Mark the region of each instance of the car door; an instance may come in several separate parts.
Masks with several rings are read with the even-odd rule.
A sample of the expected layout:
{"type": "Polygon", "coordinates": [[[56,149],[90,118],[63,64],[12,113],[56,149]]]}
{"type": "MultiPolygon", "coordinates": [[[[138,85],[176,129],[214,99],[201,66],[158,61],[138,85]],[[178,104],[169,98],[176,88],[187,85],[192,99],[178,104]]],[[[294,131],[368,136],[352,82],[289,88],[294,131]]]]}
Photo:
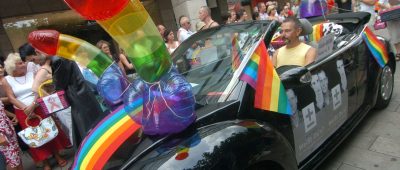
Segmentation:
{"type": "Polygon", "coordinates": [[[283,74],[281,77],[290,77],[290,82],[283,80],[284,86],[286,87],[288,97],[294,112],[291,118],[297,162],[299,163],[305,159],[313,152],[344,123],[349,116],[349,109],[356,104],[357,95],[356,78],[354,56],[349,49],[342,48],[333,52],[327,57],[305,68],[298,68],[299,72],[293,72],[288,75],[283,74]],[[299,79],[297,82],[292,79],[299,79]],[[309,71],[304,74],[304,70],[309,71]]]}
{"type": "Polygon", "coordinates": [[[368,48],[365,43],[364,44],[360,37],[358,40],[354,40],[356,41],[352,51],[355,57],[355,63],[357,66],[357,81],[357,104],[358,108],[363,104],[367,94],[368,84],[367,82],[368,78],[369,62],[370,64],[371,59],[369,56],[370,54],[368,48]]]}

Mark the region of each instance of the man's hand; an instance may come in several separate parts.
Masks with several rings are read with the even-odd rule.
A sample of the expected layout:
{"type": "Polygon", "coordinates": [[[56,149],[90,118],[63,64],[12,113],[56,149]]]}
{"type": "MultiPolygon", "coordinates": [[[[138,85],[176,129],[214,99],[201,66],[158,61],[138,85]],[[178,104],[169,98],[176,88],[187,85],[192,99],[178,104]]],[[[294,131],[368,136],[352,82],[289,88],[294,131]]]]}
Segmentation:
{"type": "Polygon", "coordinates": [[[12,123],[14,126],[18,124],[18,120],[15,115],[16,114],[11,114],[13,115],[9,115],[11,116],[9,117],[12,122],[12,123]]]}
{"type": "Polygon", "coordinates": [[[5,109],[6,114],[10,119],[12,122],[12,123],[14,126],[18,124],[18,119],[17,119],[15,114],[10,112],[6,110],[5,109]]]}
{"type": "Polygon", "coordinates": [[[11,120],[13,125],[16,126],[18,123],[18,119],[16,117],[15,115],[14,118],[13,116],[11,120]]]}

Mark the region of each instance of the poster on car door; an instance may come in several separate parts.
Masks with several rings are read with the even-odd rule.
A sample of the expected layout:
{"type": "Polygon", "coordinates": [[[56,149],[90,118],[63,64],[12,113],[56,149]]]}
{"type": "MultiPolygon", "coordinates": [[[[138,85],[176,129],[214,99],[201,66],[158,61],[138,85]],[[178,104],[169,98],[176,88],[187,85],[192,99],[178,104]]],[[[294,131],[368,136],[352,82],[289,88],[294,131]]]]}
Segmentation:
{"type": "Polygon", "coordinates": [[[291,117],[291,121],[294,137],[296,156],[298,162],[303,160],[314,151],[334,132],[344,123],[347,118],[348,102],[347,82],[346,73],[344,69],[342,60],[335,60],[326,63],[314,70],[311,70],[311,81],[309,85],[292,88],[286,91],[294,113],[291,117]]]}

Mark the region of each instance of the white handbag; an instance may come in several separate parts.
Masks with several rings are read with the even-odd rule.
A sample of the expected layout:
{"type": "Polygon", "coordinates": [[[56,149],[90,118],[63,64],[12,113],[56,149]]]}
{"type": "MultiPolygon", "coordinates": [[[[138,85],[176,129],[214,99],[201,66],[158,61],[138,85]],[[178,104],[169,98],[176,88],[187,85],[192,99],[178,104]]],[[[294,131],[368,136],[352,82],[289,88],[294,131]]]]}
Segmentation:
{"type": "Polygon", "coordinates": [[[25,123],[28,127],[19,132],[18,133],[18,134],[24,142],[25,143],[30,146],[30,147],[35,148],[39,147],[47,143],[53,139],[58,135],[58,130],[56,125],[54,121],[50,116],[42,120],[37,114],[33,116],[37,118],[41,121],[40,122],[38,126],[33,127],[28,124],[28,117],[25,121],[25,123]]]}

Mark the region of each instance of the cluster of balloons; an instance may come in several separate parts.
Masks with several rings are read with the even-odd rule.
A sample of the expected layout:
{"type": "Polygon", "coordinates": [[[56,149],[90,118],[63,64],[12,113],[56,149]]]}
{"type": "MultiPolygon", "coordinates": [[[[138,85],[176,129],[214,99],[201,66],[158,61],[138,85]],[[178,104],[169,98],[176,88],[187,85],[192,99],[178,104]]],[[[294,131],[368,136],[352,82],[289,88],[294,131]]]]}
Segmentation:
{"type": "Polygon", "coordinates": [[[128,57],[132,62],[140,78],[131,83],[126,81],[116,65],[112,63],[112,60],[98,49],[86,41],[73,37],[59,33],[53,30],[45,30],[33,31],[29,36],[30,43],[38,50],[49,55],[56,55],[68,59],[73,60],[90,69],[100,78],[97,88],[100,94],[106,101],[113,102],[123,101],[125,109],[129,109],[130,104],[140,97],[143,99],[143,111],[136,115],[131,116],[137,123],[141,124],[145,134],[154,135],[162,135],[180,132],[195,121],[196,117],[194,113],[195,100],[191,90],[191,86],[182,75],[178,74],[171,62],[171,58],[159,33],[153,21],[139,0],[124,0],[114,1],[102,0],[96,2],[88,0],[64,0],[68,5],[86,19],[91,20],[96,20],[113,38],[126,52],[128,57]]]}

